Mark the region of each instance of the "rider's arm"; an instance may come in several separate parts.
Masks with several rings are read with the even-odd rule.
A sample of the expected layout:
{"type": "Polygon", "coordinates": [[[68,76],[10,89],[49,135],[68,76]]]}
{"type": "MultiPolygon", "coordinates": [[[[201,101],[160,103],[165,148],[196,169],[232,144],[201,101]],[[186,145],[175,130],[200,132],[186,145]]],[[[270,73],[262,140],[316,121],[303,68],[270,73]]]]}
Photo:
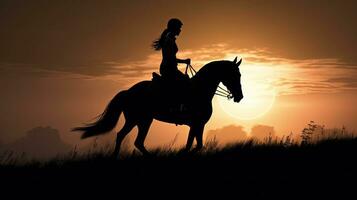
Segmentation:
{"type": "Polygon", "coordinates": [[[190,64],[191,60],[189,59],[180,59],[176,58],[177,63],[181,63],[190,64]]]}
{"type": "Polygon", "coordinates": [[[167,45],[166,54],[167,52],[166,57],[170,59],[174,59],[177,63],[181,63],[190,64],[191,60],[189,59],[180,59],[176,57],[176,52],[173,51],[173,49],[174,49],[176,45],[174,40],[172,38],[168,37],[167,36],[165,43],[167,45]]]}

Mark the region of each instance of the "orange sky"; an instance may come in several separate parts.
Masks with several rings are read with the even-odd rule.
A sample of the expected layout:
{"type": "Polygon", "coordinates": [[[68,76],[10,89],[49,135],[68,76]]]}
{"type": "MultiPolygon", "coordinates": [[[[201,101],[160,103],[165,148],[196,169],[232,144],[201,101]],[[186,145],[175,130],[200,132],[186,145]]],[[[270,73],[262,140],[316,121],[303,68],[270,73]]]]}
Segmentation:
{"type": "MultiPolygon", "coordinates": [[[[312,1],[287,2],[283,1],[248,1],[244,2],[228,1],[171,1],[168,5],[166,1],[149,2],[145,1],[89,1],[85,3],[77,1],[46,2],[42,1],[31,2],[1,1],[0,6],[0,27],[7,27],[0,30],[0,82],[2,89],[0,108],[4,114],[0,117],[0,140],[7,142],[22,136],[27,130],[40,125],[49,125],[60,130],[63,139],[70,144],[80,143],[79,136],[69,132],[70,128],[91,119],[102,111],[107,103],[119,90],[126,89],[136,82],[145,79],[150,79],[151,71],[157,71],[160,63],[160,53],[150,49],[151,42],[160,35],[170,17],[179,17],[184,23],[182,32],[177,41],[180,51],[178,56],[184,58],[191,57],[193,66],[197,69],[211,60],[232,59],[236,56],[243,58],[241,69],[243,91],[246,97],[240,105],[231,105],[218,97],[214,98],[214,113],[206,127],[207,131],[231,125],[242,126],[247,133],[251,132],[251,128],[259,124],[274,127],[276,134],[298,133],[311,119],[328,127],[339,127],[343,125],[352,130],[357,130],[355,103],[357,99],[357,59],[355,55],[357,44],[356,2],[352,1],[312,1]]],[[[184,142],[187,127],[154,122],[146,143],[152,146],[168,144],[179,133],[180,142],[184,142]]],[[[117,130],[122,123],[122,118],[117,130]]]]}

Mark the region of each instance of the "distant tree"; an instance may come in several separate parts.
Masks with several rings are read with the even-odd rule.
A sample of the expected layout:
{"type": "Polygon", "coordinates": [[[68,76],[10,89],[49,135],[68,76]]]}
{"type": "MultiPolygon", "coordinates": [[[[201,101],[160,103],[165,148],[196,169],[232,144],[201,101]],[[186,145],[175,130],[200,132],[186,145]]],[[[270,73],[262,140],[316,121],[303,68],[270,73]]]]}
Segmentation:
{"type": "Polygon", "coordinates": [[[63,142],[60,137],[58,130],[53,128],[49,126],[45,127],[39,126],[40,127],[35,127],[28,131],[27,131],[25,136],[19,139],[12,143],[8,144],[5,148],[16,152],[19,154],[25,154],[31,157],[42,159],[43,158],[47,158],[55,156],[59,154],[68,152],[71,150],[71,146],[63,142]]]}

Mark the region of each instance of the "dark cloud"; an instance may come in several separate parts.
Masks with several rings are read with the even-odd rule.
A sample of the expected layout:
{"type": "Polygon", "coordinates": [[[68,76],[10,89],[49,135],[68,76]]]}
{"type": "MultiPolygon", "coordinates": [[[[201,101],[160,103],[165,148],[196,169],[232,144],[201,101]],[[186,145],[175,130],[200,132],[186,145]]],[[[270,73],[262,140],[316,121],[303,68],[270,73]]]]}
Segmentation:
{"type": "MultiPolygon", "coordinates": [[[[24,1],[2,1],[1,10],[1,17],[0,26],[7,28],[2,28],[0,34],[0,38],[2,46],[0,52],[0,62],[33,64],[41,68],[62,71],[67,71],[86,74],[101,75],[108,72],[113,66],[104,64],[104,62],[115,60],[126,60],[132,58],[141,58],[145,56],[142,50],[149,46],[150,40],[149,40],[139,48],[134,48],[141,39],[139,26],[131,26],[132,25],[139,24],[132,17],[143,8],[143,6],[135,8],[136,3],[128,4],[123,1],[109,1],[100,3],[99,1],[89,1],[85,2],[75,1],[51,2],[45,1],[28,2],[24,1]],[[132,11],[136,8],[136,12],[132,11]]],[[[145,23],[140,26],[145,27],[145,23]]]]}
{"type": "Polygon", "coordinates": [[[150,44],[154,39],[158,37],[170,17],[178,17],[185,21],[182,34],[178,41],[180,49],[196,49],[205,45],[226,42],[238,48],[266,48],[282,57],[298,59],[315,58],[338,58],[347,63],[357,63],[355,54],[357,46],[357,22],[356,1],[280,1],[265,2],[261,1],[169,1],[146,1],[142,0],[126,1],[38,1],[3,0],[0,4],[0,63],[24,63],[23,68],[40,68],[50,70],[70,72],[96,76],[110,74],[115,67],[105,62],[118,61],[125,63],[129,61],[143,60],[151,53],[150,44]]]}
{"type": "MultiPolygon", "coordinates": [[[[327,79],[326,82],[328,82],[332,84],[339,84],[344,85],[345,88],[346,86],[346,89],[353,89],[357,88],[357,81],[356,77],[348,76],[342,76],[344,77],[339,77],[327,79]]],[[[355,74],[356,76],[357,74],[357,73],[355,74]]]]}

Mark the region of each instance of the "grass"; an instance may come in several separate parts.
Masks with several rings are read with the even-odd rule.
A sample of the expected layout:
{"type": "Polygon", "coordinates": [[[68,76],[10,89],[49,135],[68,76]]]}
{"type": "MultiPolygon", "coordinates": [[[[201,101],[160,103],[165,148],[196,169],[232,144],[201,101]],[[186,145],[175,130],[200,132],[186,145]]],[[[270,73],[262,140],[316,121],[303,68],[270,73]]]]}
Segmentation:
{"type": "Polygon", "coordinates": [[[308,139],[287,137],[281,138],[267,138],[263,141],[251,140],[235,143],[220,147],[215,140],[206,141],[205,147],[201,152],[184,154],[181,150],[170,147],[151,149],[153,156],[147,157],[143,156],[137,151],[126,152],[122,154],[120,159],[113,159],[110,154],[112,149],[108,146],[95,152],[80,154],[75,150],[69,154],[43,162],[35,161],[19,162],[15,159],[3,158],[0,167],[0,177],[3,182],[19,182],[23,184],[36,185],[58,184],[64,181],[67,186],[103,189],[111,188],[107,181],[114,181],[116,186],[123,192],[130,188],[148,189],[150,191],[164,190],[174,192],[181,191],[185,188],[197,193],[197,190],[216,193],[237,193],[238,197],[257,197],[280,196],[288,198],[294,196],[301,196],[313,194],[320,198],[322,194],[330,195],[334,194],[340,197],[348,193],[350,187],[356,187],[353,183],[357,177],[356,155],[357,151],[357,137],[345,130],[336,129],[335,131],[324,131],[322,135],[313,130],[308,139]]]}

